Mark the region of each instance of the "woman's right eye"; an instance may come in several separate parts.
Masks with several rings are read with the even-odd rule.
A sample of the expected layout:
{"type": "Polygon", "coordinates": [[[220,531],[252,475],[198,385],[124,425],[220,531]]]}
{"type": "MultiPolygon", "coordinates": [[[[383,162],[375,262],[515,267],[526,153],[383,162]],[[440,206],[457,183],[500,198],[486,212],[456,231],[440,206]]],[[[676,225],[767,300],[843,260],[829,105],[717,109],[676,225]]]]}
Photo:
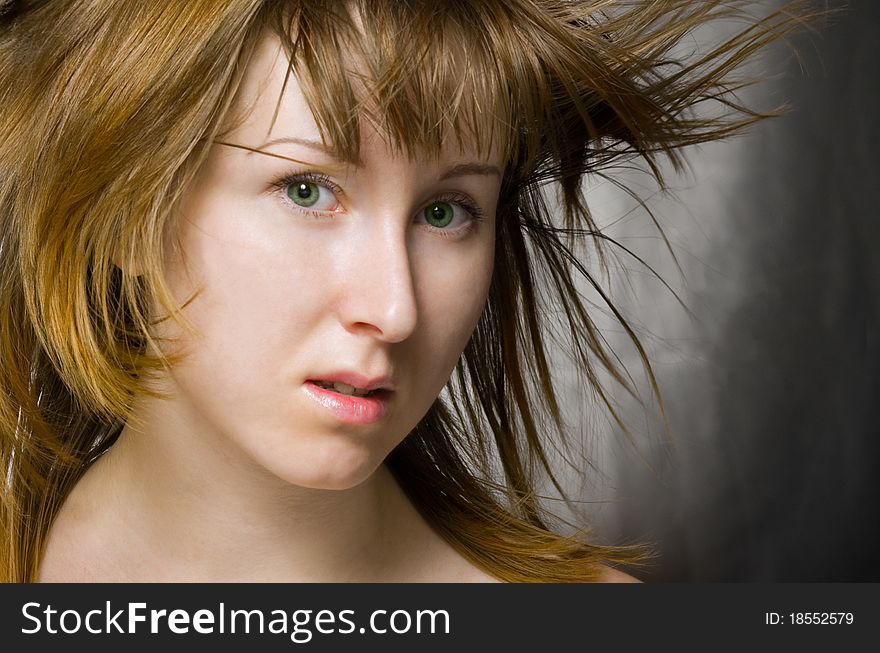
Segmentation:
{"type": "Polygon", "coordinates": [[[285,185],[286,195],[296,206],[306,210],[319,212],[336,211],[338,206],[338,200],[332,191],[326,186],[307,179],[293,180],[285,185]]]}

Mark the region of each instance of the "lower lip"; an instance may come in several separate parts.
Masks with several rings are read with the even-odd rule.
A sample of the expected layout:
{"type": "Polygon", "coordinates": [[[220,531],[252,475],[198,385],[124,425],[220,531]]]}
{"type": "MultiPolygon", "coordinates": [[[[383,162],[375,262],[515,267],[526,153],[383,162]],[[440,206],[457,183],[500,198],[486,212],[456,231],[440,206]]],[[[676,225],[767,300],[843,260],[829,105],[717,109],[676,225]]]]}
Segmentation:
{"type": "Polygon", "coordinates": [[[311,381],[307,381],[304,386],[307,395],[321,406],[329,411],[340,421],[347,424],[360,425],[366,425],[378,422],[386,412],[391,393],[387,391],[379,391],[376,395],[368,397],[359,397],[341,394],[321,387],[311,381]]]}

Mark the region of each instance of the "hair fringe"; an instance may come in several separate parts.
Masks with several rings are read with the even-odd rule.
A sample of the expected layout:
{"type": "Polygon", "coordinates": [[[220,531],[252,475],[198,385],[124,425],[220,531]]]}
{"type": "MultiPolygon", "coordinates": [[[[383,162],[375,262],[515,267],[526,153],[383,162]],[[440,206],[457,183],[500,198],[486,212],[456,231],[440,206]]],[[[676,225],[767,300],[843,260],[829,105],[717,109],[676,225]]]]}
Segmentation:
{"type": "Polygon", "coordinates": [[[751,82],[735,75],[757,51],[807,26],[820,12],[797,0],[756,18],[745,1],[503,0],[428,2],[197,0],[185,3],[71,0],[68,2],[0,2],[0,259],[0,462],[6,478],[0,504],[0,580],[34,581],[49,527],[69,491],[93,461],[113,445],[137,393],[150,393],[148,379],[174,365],[152,333],[159,319],[188,324],[160,275],[175,207],[211,146],[239,116],[231,115],[232,100],[256,43],[268,28],[282,40],[326,144],[343,160],[357,161],[364,124],[386,135],[390,145],[414,158],[436,156],[451,143],[487,152],[500,147],[507,163],[498,211],[495,270],[488,304],[443,397],[387,459],[394,476],[429,523],[464,556],[502,581],[596,581],[604,564],[642,565],[652,557],[649,545],[594,545],[586,531],[570,538],[554,532],[534,487],[544,474],[564,498],[547,449],[568,440],[547,347],[550,309],[564,316],[571,356],[582,372],[586,393],[593,393],[625,435],[630,433],[600,379],[604,375],[638,399],[637,385],[603,338],[576,285],[579,276],[595,289],[635,346],[662,414],[661,392],[638,336],[607,295],[581,255],[590,247],[607,273],[606,247],[614,244],[595,224],[583,194],[583,178],[638,158],[663,185],[659,157],[680,168],[686,146],[729,137],[780,111],[756,112],[736,97],[751,82]],[[696,29],[721,20],[741,23],[731,36],[704,53],[681,54],[682,42],[696,29]],[[546,188],[558,189],[562,210],[547,204],[546,188]],[[149,314],[152,305],[162,306],[162,318],[149,314]]]}

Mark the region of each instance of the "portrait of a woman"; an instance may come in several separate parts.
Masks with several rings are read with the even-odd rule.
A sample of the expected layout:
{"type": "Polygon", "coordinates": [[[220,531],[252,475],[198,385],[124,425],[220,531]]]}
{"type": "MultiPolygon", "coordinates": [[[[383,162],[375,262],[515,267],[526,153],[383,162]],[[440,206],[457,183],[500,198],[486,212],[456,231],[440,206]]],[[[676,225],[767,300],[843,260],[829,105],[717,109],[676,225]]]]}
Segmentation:
{"type": "MultiPolygon", "coordinates": [[[[586,393],[604,400],[607,384],[630,387],[631,381],[602,334],[574,279],[593,281],[605,247],[583,191],[584,178],[622,160],[678,159],[681,147],[728,137],[764,117],[735,102],[737,65],[796,26],[796,14],[781,9],[743,22],[733,36],[704,53],[681,48],[690,33],[709,22],[746,16],[737,2],[592,2],[545,0],[426,2],[68,0],[0,2],[0,460],[4,477],[0,523],[0,579],[5,581],[540,582],[628,582],[649,552],[639,544],[593,542],[584,523],[574,535],[555,530],[537,497],[538,478],[554,479],[550,455],[566,442],[548,344],[563,329],[586,393]],[[691,111],[707,101],[726,109],[708,117],[691,111]]],[[[609,301],[606,307],[637,346],[639,339],[609,301]]]]}

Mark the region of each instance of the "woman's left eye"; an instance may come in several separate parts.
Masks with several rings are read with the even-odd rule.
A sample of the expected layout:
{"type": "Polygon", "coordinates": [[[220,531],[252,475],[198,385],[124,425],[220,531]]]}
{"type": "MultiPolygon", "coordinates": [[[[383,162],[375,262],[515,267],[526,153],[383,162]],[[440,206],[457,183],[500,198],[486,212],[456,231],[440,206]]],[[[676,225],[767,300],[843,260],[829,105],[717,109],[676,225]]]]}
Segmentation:
{"type": "Polygon", "coordinates": [[[307,179],[296,180],[286,185],[286,195],[294,204],[304,209],[315,211],[334,211],[338,201],[334,194],[330,189],[323,185],[307,179]]]}
{"type": "Polygon", "coordinates": [[[481,219],[482,213],[476,206],[463,199],[436,200],[427,205],[420,213],[426,224],[435,229],[453,232],[468,228],[481,219]]]}

